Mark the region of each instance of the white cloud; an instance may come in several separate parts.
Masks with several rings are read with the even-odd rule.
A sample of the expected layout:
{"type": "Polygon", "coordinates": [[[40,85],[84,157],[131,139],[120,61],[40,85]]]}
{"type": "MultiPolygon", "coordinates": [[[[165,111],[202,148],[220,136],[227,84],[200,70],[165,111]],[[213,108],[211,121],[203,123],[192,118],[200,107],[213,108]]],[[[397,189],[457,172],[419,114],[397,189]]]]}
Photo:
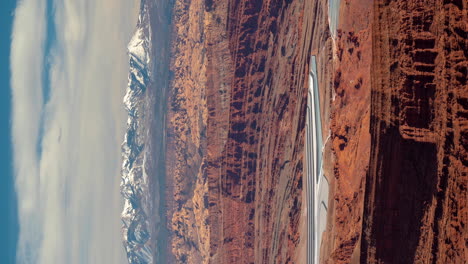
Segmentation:
{"type": "Polygon", "coordinates": [[[120,230],[121,197],[119,193],[121,153],[120,148],[125,126],[125,114],[123,110],[122,101],[128,73],[128,61],[126,46],[136,23],[137,1],[117,0],[58,0],[54,1],[55,11],[56,42],[52,51],[50,77],[50,99],[44,106],[41,87],[46,31],[44,0],[24,0],[17,7],[13,29],[11,65],[12,77],[13,109],[12,123],[16,182],[19,204],[20,236],[17,255],[20,263],[125,263],[120,230]],[[42,138],[40,131],[41,124],[45,128],[42,138]],[[43,150],[38,152],[36,147],[39,142],[43,150]]]}
{"type": "Polygon", "coordinates": [[[21,232],[20,233],[18,249],[19,260],[26,263],[32,263],[37,257],[37,251],[29,250],[41,241],[39,208],[37,202],[40,198],[38,188],[40,180],[39,175],[39,159],[37,155],[37,145],[39,138],[40,123],[43,104],[41,78],[42,80],[42,70],[45,33],[45,2],[41,0],[31,1],[19,1],[14,20],[11,53],[11,78],[13,107],[12,112],[12,132],[13,136],[16,183],[19,198],[18,209],[21,232]]]}

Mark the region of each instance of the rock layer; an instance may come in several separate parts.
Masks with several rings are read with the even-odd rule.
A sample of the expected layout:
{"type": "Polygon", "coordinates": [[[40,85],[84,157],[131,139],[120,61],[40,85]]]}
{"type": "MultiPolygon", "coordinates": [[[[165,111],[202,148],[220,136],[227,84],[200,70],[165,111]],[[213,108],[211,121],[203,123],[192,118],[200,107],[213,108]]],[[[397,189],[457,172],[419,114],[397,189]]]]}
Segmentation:
{"type": "Polygon", "coordinates": [[[321,246],[321,263],[462,263],[466,257],[467,181],[468,116],[467,71],[467,7],[464,1],[402,1],[341,0],[339,29],[334,40],[329,31],[327,1],[308,1],[178,0],[174,3],[167,129],[166,161],[168,218],[170,262],[187,263],[305,263],[299,257],[299,245],[304,246],[300,215],[303,211],[302,169],[308,64],[311,54],[317,57],[324,149],[324,172],[330,183],[328,226],[321,246]]]}
{"type": "Polygon", "coordinates": [[[468,115],[467,62],[467,3],[462,1],[377,1],[374,7],[375,14],[374,27],[375,42],[373,52],[371,131],[372,145],[366,189],[364,232],[361,261],[367,263],[462,263],[466,262],[467,206],[468,161],[467,148],[468,115]]]}
{"type": "Polygon", "coordinates": [[[329,47],[329,37],[324,36],[326,11],[318,12],[313,19],[319,28],[313,31],[313,51],[323,55],[317,67],[322,68],[324,83],[321,88],[324,130],[330,129],[330,143],[324,147],[324,170],[331,178],[328,225],[322,244],[321,262],[328,263],[462,263],[466,260],[467,208],[467,109],[467,9],[466,2],[460,1],[341,1],[339,32],[333,46],[329,47]],[[330,50],[333,55],[324,57],[330,50]]]}
{"type": "Polygon", "coordinates": [[[299,220],[302,207],[303,149],[308,67],[310,56],[310,1],[257,1],[225,0],[219,1],[177,0],[173,12],[172,60],[170,69],[172,73],[168,102],[166,171],[168,178],[169,229],[172,233],[170,246],[175,262],[190,263],[297,263],[297,246],[300,241],[299,220]]]}

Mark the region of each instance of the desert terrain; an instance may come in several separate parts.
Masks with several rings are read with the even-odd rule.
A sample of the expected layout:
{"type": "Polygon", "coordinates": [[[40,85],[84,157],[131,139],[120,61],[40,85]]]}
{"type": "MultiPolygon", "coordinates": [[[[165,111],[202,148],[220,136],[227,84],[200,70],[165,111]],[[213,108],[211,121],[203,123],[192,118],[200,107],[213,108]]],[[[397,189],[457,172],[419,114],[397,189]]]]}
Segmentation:
{"type": "Polygon", "coordinates": [[[467,63],[467,3],[462,1],[395,1],[341,0],[336,32],[330,32],[328,1],[200,1],[178,1],[174,5],[172,19],[171,54],[166,125],[167,225],[170,234],[169,251],[173,262],[190,263],[305,263],[307,212],[303,185],[304,131],[310,57],[316,57],[322,123],[324,174],[330,181],[327,223],[320,250],[320,263],[463,263],[468,254],[466,250],[468,114],[467,63]]]}
{"type": "Polygon", "coordinates": [[[298,251],[301,236],[299,228],[302,208],[303,150],[308,68],[311,42],[311,1],[176,1],[173,13],[174,27],[172,37],[173,46],[170,69],[172,77],[169,89],[166,172],[172,183],[167,192],[169,208],[168,227],[172,234],[170,248],[176,262],[187,263],[300,263],[298,251]]]}

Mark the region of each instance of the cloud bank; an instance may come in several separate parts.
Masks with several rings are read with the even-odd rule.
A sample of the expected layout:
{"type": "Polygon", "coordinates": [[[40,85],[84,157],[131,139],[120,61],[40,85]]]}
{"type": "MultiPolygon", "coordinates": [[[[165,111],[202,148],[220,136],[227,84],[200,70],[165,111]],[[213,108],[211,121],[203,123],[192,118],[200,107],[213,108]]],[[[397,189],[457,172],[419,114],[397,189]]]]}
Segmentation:
{"type": "Polygon", "coordinates": [[[138,0],[54,0],[55,43],[51,52],[45,55],[45,42],[47,38],[46,0],[24,0],[18,2],[13,27],[11,50],[12,126],[14,161],[20,230],[17,257],[19,263],[126,263],[121,240],[120,223],[121,199],[119,192],[121,156],[120,145],[124,134],[126,116],[123,109],[122,102],[128,74],[128,59],[126,48],[136,22],[138,0]],[[50,87],[50,97],[47,102],[43,97],[44,85],[50,87]],[[44,73],[44,61],[51,61],[50,72],[44,73]],[[50,83],[43,85],[44,74],[48,74],[50,83]]]}

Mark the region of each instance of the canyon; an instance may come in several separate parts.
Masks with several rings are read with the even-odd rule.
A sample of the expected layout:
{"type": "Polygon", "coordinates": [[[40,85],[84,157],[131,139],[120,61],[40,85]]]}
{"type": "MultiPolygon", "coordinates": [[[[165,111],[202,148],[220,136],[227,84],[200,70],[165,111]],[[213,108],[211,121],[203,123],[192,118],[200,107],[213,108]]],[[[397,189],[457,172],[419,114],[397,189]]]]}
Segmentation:
{"type": "MultiPolygon", "coordinates": [[[[322,47],[322,58],[319,62],[325,81],[322,93],[323,120],[330,123],[324,129],[330,128],[331,142],[324,147],[324,173],[332,175],[328,224],[321,247],[321,263],[465,263],[467,256],[466,245],[468,212],[467,207],[467,103],[467,3],[462,1],[362,1],[342,1],[337,36],[330,49],[329,38],[318,38],[324,34],[320,29],[312,35],[319,41],[314,47],[322,47]]],[[[324,11],[317,15],[314,21],[326,20],[324,11]]],[[[317,26],[326,27],[325,22],[317,26]]]]}
{"type": "MultiPolygon", "coordinates": [[[[142,69],[135,67],[129,93],[141,101],[143,92],[149,95],[146,124],[153,141],[131,147],[134,126],[131,119],[124,147],[128,146],[126,159],[140,154],[140,145],[149,148],[148,156],[132,170],[132,162],[126,162],[123,193],[126,198],[126,247],[136,264],[142,254],[151,262],[150,252],[165,263],[306,263],[307,237],[307,216],[312,209],[306,206],[304,150],[307,97],[311,56],[315,57],[320,106],[323,153],[323,174],[329,183],[327,226],[320,242],[320,263],[464,263],[467,258],[468,109],[467,68],[467,3],[459,0],[397,1],[348,0],[334,1],[339,7],[339,13],[330,13],[328,1],[270,0],[264,1],[221,0],[158,1],[149,6],[151,23],[143,40],[150,39],[152,61],[142,69]],[[142,196],[132,181],[143,162],[146,172],[154,176],[147,187],[154,197],[142,196]],[[142,218],[149,214],[154,218],[143,225],[133,224],[136,212],[142,218]],[[153,80],[141,79],[150,68],[153,80]],[[143,206],[133,203],[136,198],[143,206]]],[[[139,62],[139,44],[129,51],[133,60],[139,62]]],[[[130,115],[134,113],[132,100],[125,100],[130,115]]],[[[146,128],[138,127],[137,136],[143,135],[146,128]]]]}
{"type": "Polygon", "coordinates": [[[173,15],[172,56],[170,66],[172,77],[170,85],[168,102],[166,172],[171,183],[167,190],[168,204],[168,228],[172,234],[169,245],[175,262],[182,263],[300,263],[297,250],[301,237],[299,226],[302,202],[303,156],[304,131],[308,68],[310,57],[311,1],[181,1],[175,1],[173,15]]]}

